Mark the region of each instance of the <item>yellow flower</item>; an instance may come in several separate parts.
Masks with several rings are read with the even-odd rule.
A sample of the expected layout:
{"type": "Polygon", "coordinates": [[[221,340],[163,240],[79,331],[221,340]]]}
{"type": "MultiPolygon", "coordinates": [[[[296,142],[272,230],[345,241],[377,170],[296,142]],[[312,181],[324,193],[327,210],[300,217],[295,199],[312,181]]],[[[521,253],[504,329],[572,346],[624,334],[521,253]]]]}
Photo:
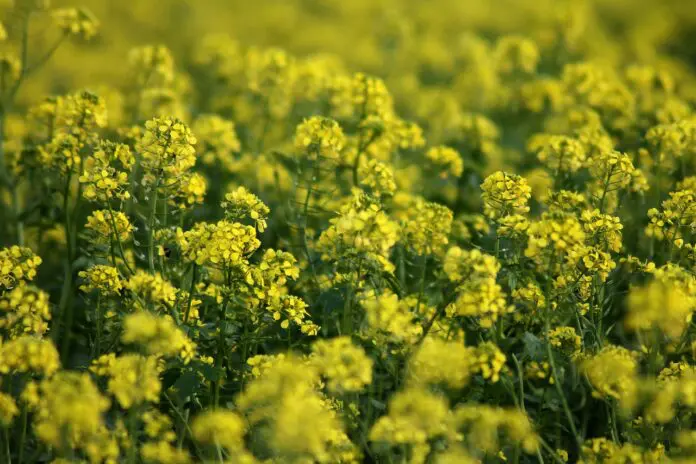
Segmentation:
{"type": "Polygon", "coordinates": [[[194,439],[201,444],[206,444],[224,447],[228,453],[234,454],[244,450],[244,436],[246,432],[246,426],[244,420],[237,414],[231,411],[221,410],[204,411],[194,419],[192,426],[192,431],[194,439]]]}
{"type": "Polygon", "coordinates": [[[41,336],[48,331],[48,323],[51,319],[51,311],[49,305],[49,297],[47,293],[33,286],[24,284],[16,287],[10,291],[0,295],[0,327],[8,332],[11,338],[27,334],[31,334],[41,336]]]}
{"type": "Polygon", "coordinates": [[[509,214],[521,214],[529,211],[528,201],[531,197],[531,188],[525,179],[517,175],[498,171],[487,177],[481,185],[482,197],[484,204],[484,213],[493,220],[509,214]]]}
{"type": "Polygon", "coordinates": [[[314,116],[304,121],[297,126],[294,141],[295,148],[300,156],[313,160],[321,159],[337,160],[346,142],[343,132],[339,124],[335,121],[328,118],[314,116]]]}
{"type": "Polygon", "coordinates": [[[317,340],[312,346],[313,355],[312,360],[321,374],[328,379],[328,387],[331,391],[340,392],[355,392],[361,390],[372,381],[372,360],[368,358],[363,349],[352,344],[350,337],[344,336],[326,340],[317,340]]]}
{"type": "Polygon", "coordinates": [[[38,266],[42,263],[42,259],[33,253],[32,249],[16,246],[0,249],[0,291],[10,289],[16,286],[20,282],[33,280],[36,275],[38,266]]]}
{"type": "Polygon", "coordinates": [[[171,318],[153,315],[145,311],[140,311],[126,316],[123,321],[123,333],[121,337],[122,342],[128,344],[137,344],[142,346],[148,354],[160,356],[180,356],[186,365],[194,357],[195,345],[175,324],[171,318]]]}
{"type": "Polygon", "coordinates": [[[60,359],[57,350],[51,341],[37,338],[33,336],[25,335],[6,342],[0,346],[0,373],[6,374],[18,372],[23,372],[34,373],[49,376],[55,373],[60,367],[60,359]]]}
{"type": "Polygon", "coordinates": [[[53,447],[61,449],[67,444],[72,448],[85,448],[87,443],[97,438],[104,426],[103,415],[108,409],[110,405],[110,401],[100,393],[88,374],[67,371],[63,371],[50,378],[42,381],[36,386],[38,402],[30,405],[35,411],[34,431],[40,440],[53,447]]]}
{"type": "Polygon", "coordinates": [[[87,40],[95,36],[99,27],[99,23],[93,15],[88,10],[72,8],[65,8],[52,11],[53,18],[57,25],[63,30],[65,34],[77,36],[87,40]]]}
{"type": "Polygon", "coordinates": [[[693,296],[685,292],[680,285],[671,282],[667,280],[653,280],[644,287],[631,289],[627,301],[628,310],[625,321],[626,327],[632,330],[648,330],[654,327],[659,329],[668,336],[674,338],[680,337],[691,321],[693,312],[696,307],[696,301],[693,296]]]}
{"type": "Polygon", "coordinates": [[[96,291],[106,296],[119,294],[123,287],[123,283],[118,271],[115,267],[106,265],[94,265],[86,270],[78,272],[78,276],[85,282],[79,288],[86,293],[96,291]]]}
{"type": "Polygon", "coordinates": [[[146,402],[158,402],[162,386],[159,377],[160,369],[158,360],[154,357],[146,357],[135,354],[127,354],[115,358],[108,370],[108,390],[125,410],[146,402]]]}
{"type": "Polygon", "coordinates": [[[19,414],[19,410],[13,397],[5,393],[0,393],[0,423],[3,427],[8,428],[12,423],[15,417],[19,414]]]}
{"type": "Polygon", "coordinates": [[[460,177],[464,169],[464,165],[460,154],[452,148],[445,146],[437,146],[429,149],[426,153],[426,157],[439,171],[440,177],[445,178],[450,175],[456,178],[460,177]]]}
{"type": "Polygon", "coordinates": [[[264,232],[267,226],[267,220],[270,210],[267,205],[263,202],[255,195],[242,186],[241,186],[231,192],[226,194],[221,206],[225,211],[226,219],[233,220],[243,220],[249,218],[255,225],[259,232],[264,232]]]}

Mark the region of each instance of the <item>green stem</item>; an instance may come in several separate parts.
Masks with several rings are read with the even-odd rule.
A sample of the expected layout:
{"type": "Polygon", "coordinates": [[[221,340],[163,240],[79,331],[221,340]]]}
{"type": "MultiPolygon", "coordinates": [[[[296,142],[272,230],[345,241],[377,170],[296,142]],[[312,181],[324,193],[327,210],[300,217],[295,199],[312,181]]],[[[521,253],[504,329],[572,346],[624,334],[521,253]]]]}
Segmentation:
{"type": "Polygon", "coordinates": [[[57,322],[58,320],[58,330],[53,332],[54,337],[54,341],[58,346],[61,334],[65,328],[65,314],[69,301],[72,288],[73,270],[72,230],[71,219],[69,208],[71,173],[69,173],[65,185],[63,195],[64,230],[66,237],[66,255],[64,279],[59,304],[57,322]]]}
{"type": "Polygon", "coordinates": [[[193,269],[192,270],[191,285],[190,283],[189,293],[186,311],[185,313],[183,322],[188,323],[189,318],[192,305],[192,301],[194,297],[195,287],[197,280],[197,273],[198,267],[195,261],[192,265],[193,269]]]}
{"type": "MultiPolygon", "coordinates": [[[[118,232],[114,214],[113,210],[109,203],[108,208],[109,214],[112,231],[118,244],[120,256],[123,261],[124,265],[130,274],[134,274],[134,272],[129,265],[124,252],[124,248],[118,232]]],[[[113,265],[116,267],[117,264],[114,259],[113,265]]]]}
{"type": "Polygon", "coordinates": [[[223,359],[224,358],[226,323],[227,299],[224,300],[219,317],[219,329],[216,363],[217,373],[218,377],[214,384],[214,393],[213,397],[214,401],[214,407],[218,409],[220,402],[220,397],[222,378],[222,374],[224,367],[223,359]]]}
{"type": "MultiPolygon", "coordinates": [[[[558,375],[554,358],[550,343],[547,341],[546,346],[547,354],[552,373],[554,380],[554,385],[559,396],[567,421],[576,443],[579,453],[581,450],[582,444],[575,425],[573,416],[568,404],[565,394],[560,384],[560,380],[558,375]]],[[[547,340],[548,338],[548,320],[547,322],[547,340]]]]}
{"type": "Polygon", "coordinates": [[[18,454],[18,464],[22,464],[24,455],[24,449],[27,435],[28,423],[28,410],[26,404],[22,408],[21,431],[19,443],[18,454]]]}
{"type": "Polygon", "coordinates": [[[420,314],[420,309],[423,299],[425,291],[425,285],[427,269],[427,255],[421,255],[421,271],[419,283],[419,290],[416,308],[416,314],[420,314]]]}
{"type": "Polygon", "coordinates": [[[3,428],[3,435],[5,444],[4,449],[6,456],[6,462],[9,464],[12,462],[10,444],[10,436],[9,429],[7,428],[3,428]]]}
{"type": "Polygon", "coordinates": [[[137,445],[138,441],[137,434],[137,421],[138,417],[137,408],[133,407],[128,413],[128,432],[130,440],[130,446],[128,450],[127,461],[130,464],[137,464],[137,445]]]}
{"type": "Polygon", "coordinates": [[[97,333],[95,345],[95,353],[94,357],[98,358],[100,354],[101,348],[102,329],[103,319],[101,309],[101,295],[100,292],[97,296],[96,313],[96,327],[97,333]]]}
{"type": "Polygon", "coordinates": [[[153,273],[155,272],[154,250],[154,235],[155,217],[157,205],[158,193],[157,189],[159,185],[156,185],[152,192],[152,197],[150,207],[150,213],[148,223],[148,260],[150,272],[153,273]]]}
{"type": "MultiPolygon", "coordinates": [[[[543,439],[539,438],[540,443],[543,448],[547,451],[554,461],[558,464],[566,464],[558,455],[555,450],[550,447],[543,439]]],[[[541,454],[542,453],[538,452],[538,455],[541,459],[541,454]]],[[[543,462],[543,459],[540,461],[543,462]]]]}
{"type": "MultiPolygon", "coordinates": [[[[18,186],[15,182],[12,187],[12,205],[13,213],[15,221],[16,235],[17,244],[20,246],[24,246],[25,240],[24,227],[24,223],[21,218],[18,186]]],[[[4,138],[4,134],[0,134],[0,137],[4,138]]]]}

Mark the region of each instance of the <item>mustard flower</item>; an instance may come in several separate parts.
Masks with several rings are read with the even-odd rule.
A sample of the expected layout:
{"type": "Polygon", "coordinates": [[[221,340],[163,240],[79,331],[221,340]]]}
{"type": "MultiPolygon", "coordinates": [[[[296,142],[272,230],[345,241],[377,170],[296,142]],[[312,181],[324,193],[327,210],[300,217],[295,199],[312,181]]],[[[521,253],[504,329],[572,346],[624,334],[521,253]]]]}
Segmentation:
{"type": "Polygon", "coordinates": [[[6,342],[0,346],[0,373],[7,374],[18,372],[22,373],[24,372],[33,373],[50,376],[56,372],[60,367],[60,358],[55,346],[50,340],[44,340],[28,335],[24,335],[6,342]]]}
{"type": "Polygon", "coordinates": [[[226,194],[221,206],[225,211],[226,218],[233,221],[246,219],[248,217],[255,225],[259,232],[264,232],[267,226],[267,220],[270,210],[267,205],[256,196],[241,186],[231,192],[226,194]]]}
{"type": "Polygon", "coordinates": [[[150,87],[158,87],[170,85],[174,78],[174,60],[171,52],[165,45],[147,45],[134,48],[129,51],[127,60],[131,71],[134,87],[138,89],[142,89],[150,87]]]}
{"type": "Polygon", "coordinates": [[[501,73],[508,74],[515,72],[530,73],[534,73],[540,58],[540,53],[538,47],[531,39],[519,36],[507,35],[509,36],[502,36],[496,43],[493,53],[496,66],[501,73]]]}
{"type": "Polygon", "coordinates": [[[82,90],[72,94],[67,95],[56,100],[56,124],[60,131],[59,133],[69,134],[75,137],[81,144],[94,139],[97,130],[107,125],[107,109],[104,99],[97,95],[86,90],[82,90]]]}
{"type": "Polygon", "coordinates": [[[599,155],[592,158],[589,164],[589,171],[593,178],[599,182],[603,193],[609,192],[626,188],[630,185],[636,169],[630,155],[613,150],[600,153],[599,155]]]}
{"type": "Polygon", "coordinates": [[[52,15],[54,20],[58,26],[67,35],[73,35],[88,40],[97,34],[99,27],[99,23],[95,17],[88,10],[72,8],[63,8],[52,11],[52,15]]]}
{"type": "Polygon", "coordinates": [[[297,68],[294,58],[284,50],[277,48],[251,48],[246,52],[244,72],[247,88],[254,94],[264,98],[269,115],[274,118],[280,119],[286,116],[292,105],[292,89],[297,79],[297,68]]]}
{"type": "Polygon", "coordinates": [[[241,145],[236,132],[236,128],[234,122],[224,119],[216,114],[206,114],[198,116],[192,127],[193,132],[197,135],[198,140],[197,149],[200,159],[205,165],[212,166],[218,164],[228,171],[233,169],[234,160],[233,155],[241,150],[241,145]]]}
{"type": "Polygon", "coordinates": [[[393,99],[382,79],[361,73],[357,73],[347,79],[339,78],[332,83],[330,101],[335,112],[343,117],[356,117],[361,120],[371,116],[383,117],[393,113],[393,99]]]}
{"type": "Polygon", "coordinates": [[[127,354],[115,358],[112,364],[108,369],[108,380],[107,389],[124,409],[128,409],[146,402],[158,403],[162,386],[159,378],[160,368],[158,359],[151,356],[147,357],[135,354],[127,354]]]}
{"type": "Polygon", "coordinates": [[[346,140],[340,125],[332,119],[316,116],[303,121],[296,129],[294,140],[294,145],[299,155],[313,161],[320,159],[337,160],[346,142],[346,140]]]}
{"type": "Polygon", "coordinates": [[[505,368],[506,356],[497,345],[491,342],[485,342],[478,345],[473,352],[470,371],[474,374],[480,374],[482,378],[496,384],[499,380],[501,371],[505,368]]]}
{"type": "Polygon", "coordinates": [[[678,338],[690,324],[693,312],[696,307],[694,296],[687,293],[679,286],[663,280],[653,280],[644,287],[631,289],[627,301],[628,310],[624,323],[630,330],[648,330],[655,327],[672,338],[678,338]]]}
{"type": "Polygon", "coordinates": [[[42,264],[42,259],[38,256],[29,248],[17,246],[10,246],[12,247],[0,249],[0,290],[7,290],[12,288],[22,282],[33,280],[37,273],[37,268],[42,264]]]}
{"type": "Polygon", "coordinates": [[[224,410],[210,410],[199,414],[194,420],[191,428],[194,439],[200,443],[224,447],[228,453],[234,454],[244,450],[244,438],[246,431],[246,426],[244,420],[235,412],[224,410]]]}
{"type": "Polygon", "coordinates": [[[439,256],[443,254],[448,243],[453,219],[453,212],[445,206],[432,202],[428,202],[417,196],[405,212],[405,217],[402,221],[401,231],[403,242],[417,254],[421,256],[434,255],[439,256]]]}
{"type": "Polygon", "coordinates": [[[313,343],[312,348],[313,355],[312,360],[321,374],[328,379],[327,385],[330,390],[336,392],[355,392],[361,390],[372,381],[372,361],[365,353],[363,349],[354,345],[349,337],[343,336],[327,340],[319,340],[313,343]]]}
{"type": "Polygon", "coordinates": [[[331,461],[336,447],[351,446],[336,415],[313,387],[318,384],[319,374],[314,367],[293,356],[276,359],[260,376],[250,382],[237,399],[237,407],[247,418],[252,427],[259,427],[266,430],[270,438],[267,443],[271,453],[279,459],[290,460],[303,458],[321,461],[331,461]]]}
{"type": "Polygon", "coordinates": [[[426,157],[434,166],[439,172],[439,176],[442,178],[446,178],[451,175],[452,177],[457,178],[461,176],[464,166],[461,156],[455,149],[445,146],[437,146],[429,149],[426,153],[426,157]]]}
{"type": "Polygon", "coordinates": [[[457,246],[449,248],[444,258],[443,269],[449,280],[458,283],[467,280],[473,280],[490,277],[495,277],[500,269],[500,265],[495,257],[482,252],[478,249],[464,250],[457,246]]]}
{"type": "Polygon", "coordinates": [[[493,278],[485,278],[462,285],[457,288],[457,295],[456,300],[447,307],[446,311],[449,316],[468,316],[476,318],[481,327],[486,328],[490,327],[503,315],[512,312],[513,308],[506,303],[505,294],[502,289],[493,278]]]}
{"type": "Polygon", "coordinates": [[[155,118],[146,122],[144,134],[137,144],[137,148],[141,155],[141,165],[145,173],[143,181],[147,186],[160,181],[158,177],[163,176],[178,180],[184,173],[192,168],[196,161],[196,153],[195,146],[197,141],[186,124],[179,120],[170,118],[155,118]]]}
{"type": "Polygon", "coordinates": [[[551,345],[558,350],[567,354],[573,354],[578,352],[582,345],[582,339],[573,327],[555,327],[548,332],[547,337],[551,345]]]}
{"type": "Polygon", "coordinates": [[[318,328],[309,319],[309,314],[307,310],[308,306],[306,302],[298,297],[290,295],[281,295],[269,301],[267,310],[271,313],[274,321],[281,321],[280,327],[287,330],[290,326],[291,322],[300,327],[303,332],[308,332],[309,335],[316,335],[318,328]]]}
{"type": "Polygon", "coordinates": [[[185,364],[191,361],[195,352],[195,345],[174,322],[171,318],[154,315],[145,311],[140,311],[126,316],[123,321],[123,332],[121,338],[122,343],[140,345],[149,354],[159,356],[180,356],[185,364]]]}
{"type": "Polygon", "coordinates": [[[290,280],[295,280],[299,278],[300,272],[296,258],[290,253],[272,249],[267,249],[264,253],[258,266],[260,271],[263,273],[265,279],[269,281],[274,282],[278,285],[285,285],[290,280]]]}
{"type": "Polygon", "coordinates": [[[45,167],[57,170],[62,174],[71,172],[77,169],[81,162],[80,152],[84,147],[84,143],[76,136],[62,132],[59,132],[53,136],[49,143],[39,148],[39,157],[41,164],[45,167]]]}
{"type": "Polygon", "coordinates": [[[100,393],[88,374],[65,371],[61,371],[54,376],[32,386],[36,391],[36,403],[29,403],[36,413],[34,428],[37,437],[47,444],[58,449],[63,449],[66,443],[72,448],[85,448],[87,443],[98,437],[100,431],[104,426],[103,415],[110,406],[110,401],[100,393]]]}
{"type": "Polygon", "coordinates": [[[358,176],[360,180],[360,185],[367,190],[368,189],[375,194],[381,196],[391,196],[396,192],[397,188],[395,180],[393,168],[389,165],[375,159],[371,159],[360,165],[358,172],[358,176]]]}
{"type": "Polygon", "coordinates": [[[0,425],[6,428],[10,426],[15,418],[19,413],[19,409],[13,397],[5,393],[0,393],[0,425]]]}
{"type": "Polygon", "coordinates": [[[534,259],[538,264],[556,254],[561,255],[570,251],[577,246],[582,246],[586,238],[586,235],[580,222],[575,216],[568,214],[544,213],[540,220],[532,221],[528,230],[528,243],[524,253],[528,257],[534,259]]]}
{"type": "Polygon", "coordinates": [[[148,463],[163,464],[188,464],[192,462],[191,458],[187,452],[166,441],[155,441],[153,442],[147,442],[143,444],[140,450],[140,455],[144,462],[148,463]]]}
{"type": "Polygon", "coordinates": [[[128,190],[130,169],[136,160],[127,145],[102,142],[97,151],[86,159],[83,167],[83,171],[79,179],[84,186],[82,195],[88,200],[93,201],[106,202],[112,199],[125,200],[131,198],[128,190]]]}
{"type": "Polygon", "coordinates": [[[393,271],[394,266],[388,259],[389,252],[398,240],[398,225],[376,204],[362,204],[360,197],[354,197],[352,202],[341,209],[339,216],[330,220],[330,226],[322,232],[317,243],[317,248],[322,254],[322,258],[331,261],[359,261],[364,259],[376,262],[378,266],[390,272],[393,271]]]}
{"type": "Polygon", "coordinates": [[[172,429],[173,427],[173,421],[167,414],[154,409],[143,411],[141,418],[144,425],[144,430],[148,437],[152,439],[161,439],[162,441],[169,442],[174,441],[176,435],[172,429]]]}
{"type": "Polygon", "coordinates": [[[80,290],[87,293],[95,291],[105,296],[120,294],[123,284],[122,280],[118,271],[115,267],[107,265],[94,265],[87,269],[78,273],[78,277],[83,280],[83,284],[80,286],[80,290]]]}
{"type": "Polygon", "coordinates": [[[604,398],[612,398],[618,400],[623,407],[630,410],[636,403],[638,386],[637,381],[638,365],[635,354],[623,347],[612,345],[607,345],[596,354],[580,361],[580,366],[594,388],[593,396],[604,398]]]}
{"type": "Polygon", "coordinates": [[[688,189],[669,192],[669,198],[661,203],[661,209],[651,208],[648,212],[650,223],[646,228],[645,232],[648,237],[654,237],[659,240],[668,240],[675,244],[680,243],[676,240],[683,240],[682,233],[682,228],[692,229],[696,223],[696,191],[688,189]]]}
{"type": "Polygon", "coordinates": [[[408,384],[425,386],[432,385],[445,385],[451,388],[462,388],[467,384],[473,372],[472,365],[475,355],[475,349],[465,346],[459,342],[451,342],[428,336],[409,360],[408,369],[408,384]]]}
{"type": "Polygon", "coordinates": [[[457,140],[462,142],[466,147],[468,151],[480,153],[486,156],[491,156],[499,150],[498,143],[500,136],[500,130],[495,123],[483,115],[474,113],[467,113],[462,116],[461,122],[457,128],[457,140]]]}
{"type": "Polygon", "coordinates": [[[449,410],[445,399],[421,388],[411,388],[396,393],[389,402],[388,414],[379,418],[370,431],[370,439],[375,442],[395,446],[410,446],[411,450],[410,462],[419,463],[424,463],[430,450],[429,441],[453,433],[450,429],[451,414],[449,410]]]}
{"type": "Polygon", "coordinates": [[[586,158],[586,154],[584,146],[580,141],[571,137],[559,135],[548,135],[544,134],[535,137],[529,142],[528,147],[531,151],[535,151],[540,162],[556,173],[571,172],[576,172],[584,166],[586,158]]]}
{"type": "Polygon", "coordinates": [[[519,444],[525,452],[531,454],[535,452],[539,446],[539,438],[535,431],[532,423],[525,413],[517,409],[503,408],[479,404],[464,404],[453,411],[453,421],[466,437],[466,441],[473,447],[491,453],[501,448],[499,437],[504,437],[514,443],[519,444]]]}
{"type": "Polygon", "coordinates": [[[95,210],[87,219],[85,226],[93,236],[96,244],[111,245],[114,241],[127,242],[131,237],[134,229],[126,214],[120,211],[113,212],[109,210],[95,210]]]}
{"type": "Polygon", "coordinates": [[[519,214],[529,212],[528,202],[531,197],[531,189],[525,179],[517,175],[498,171],[487,177],[481,185],[482,197],[484,204],[484,213],[493,220],[509,214],[519,214]]]}
{"type": "Polygon", "coordinates": [[[521,241],[525,239],[528,230],[530,226],[530,221],[526,216],[518,214],[506,216],[498,220],[498,227],[496,231],[499,236],[521,241]]]}
{"type": "Polygon", "coordinates": [[[198,223],[191,230],[184,232],[177,229],[176,241],[187,260],[194,261],[200,265],[209,265],[222,268],[239,265],[260,246],[260,242],[256,237],[256,231],[253,227],[223,220],[214,224],[198,223]]]}
{"type": "Polygon", "coordinates": [[[397,296],[388,289],[378,294],[373,292],[364,295],[360,302],[366,313],[368,326],[366,330],[367,335],[375,339],[380,344],[389,342],[397,344],[403,343],[410,345],[418,341],[423,331],[423,327],[414,320],[414,315],[406,305],[402,304],[397,296]]]}
{"type": "Polygon", "coordinates": [[[49,297],[47,293],[31,285],[20,285],[9,291],[0,295],[0,329],[4,329],[12,338],[25,334],[43,336],[48,330],[48,323],[51,319],[51,311],[49,305],[49,297]]]}

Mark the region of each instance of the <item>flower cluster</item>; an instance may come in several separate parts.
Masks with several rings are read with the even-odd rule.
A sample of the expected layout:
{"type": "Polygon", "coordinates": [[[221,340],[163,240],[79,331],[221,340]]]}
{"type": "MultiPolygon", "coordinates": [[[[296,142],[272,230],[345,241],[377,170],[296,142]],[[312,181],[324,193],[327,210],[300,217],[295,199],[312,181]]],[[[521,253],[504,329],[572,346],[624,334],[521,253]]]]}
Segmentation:
{"type": "Polygon", "coordinates": [[[553,2],[436,0],[232,2],[223,0],[110,2],[87,0],[85,9],[41,0],[0,1],[0,462],[189,464],[200,463],[489,463],[684,464],[696,461],[696,324],[696,66],[690,41],[696,26],[692,2],[677,0],[553,2]]]}

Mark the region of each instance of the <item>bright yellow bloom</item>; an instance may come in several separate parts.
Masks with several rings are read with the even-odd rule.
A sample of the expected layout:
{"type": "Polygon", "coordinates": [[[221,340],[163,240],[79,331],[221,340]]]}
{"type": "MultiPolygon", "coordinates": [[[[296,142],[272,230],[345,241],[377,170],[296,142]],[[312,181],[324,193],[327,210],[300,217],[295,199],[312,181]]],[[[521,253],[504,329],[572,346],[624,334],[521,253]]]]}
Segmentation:
{"type": "Polygon", "coordinates": [[[349,337],[343,336],[327,340],[317,340],[312,346],[313,355],[312,360],[321,374],[328,379],[328,387],[331,391],[340,392],[353,392],[361,390],[372,381],[372,360],[368,358],[363,349],[354,345],[349,337]]]}

